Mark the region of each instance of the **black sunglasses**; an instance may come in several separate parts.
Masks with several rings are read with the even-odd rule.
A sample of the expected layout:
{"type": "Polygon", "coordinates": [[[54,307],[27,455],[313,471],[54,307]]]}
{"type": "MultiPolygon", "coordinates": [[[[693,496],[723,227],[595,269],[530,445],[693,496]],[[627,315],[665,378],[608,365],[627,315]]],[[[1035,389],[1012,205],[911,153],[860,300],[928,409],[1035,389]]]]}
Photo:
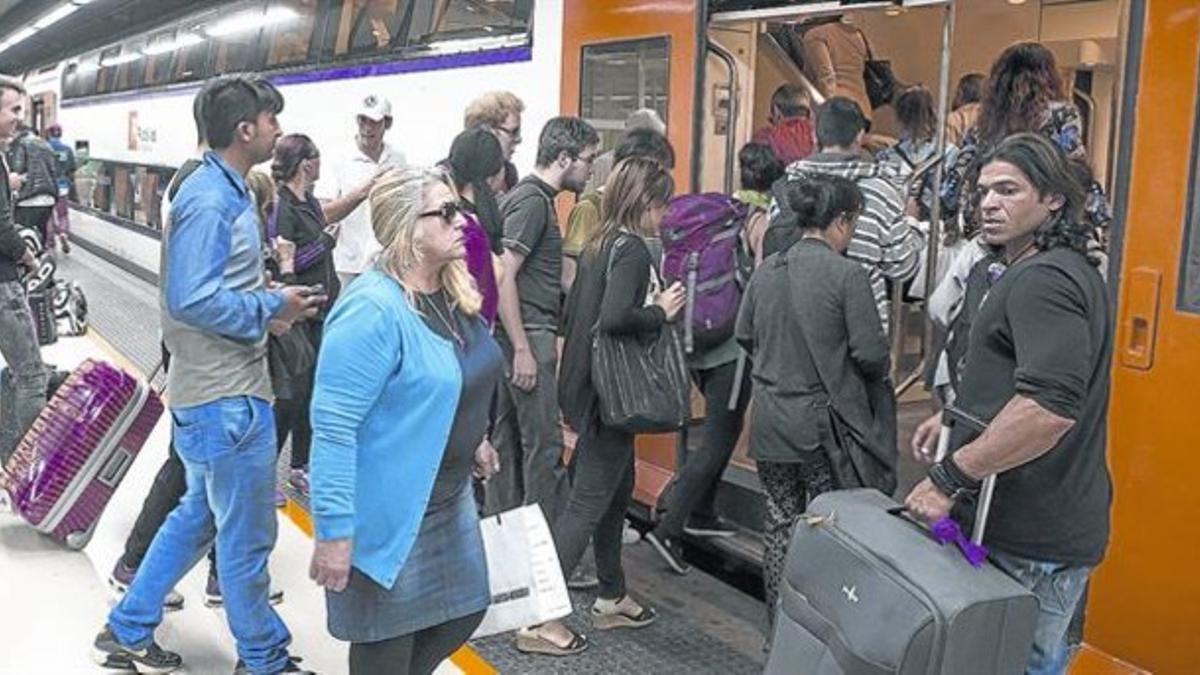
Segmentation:
{"type": "Polygon", "coordinates": [[[424,217],[439,216],[447,222],[452,222],[457,215],[463,211],[458,203],[454,202],[444,202],[438,209],[419,213],[418,217],[424,217]]]}

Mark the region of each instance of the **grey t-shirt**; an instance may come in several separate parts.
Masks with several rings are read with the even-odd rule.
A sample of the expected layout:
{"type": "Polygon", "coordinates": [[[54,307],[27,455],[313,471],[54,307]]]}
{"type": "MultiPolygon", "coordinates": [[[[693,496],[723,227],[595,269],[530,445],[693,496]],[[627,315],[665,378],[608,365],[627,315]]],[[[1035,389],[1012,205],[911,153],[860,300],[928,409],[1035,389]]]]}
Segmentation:
{"type": "Polygon", "coordinates": [[[516,277],[523,325],[527,329],[558,330],[562,300],[562,265],[563,245],[553,201],[558,191],[535,176],[528,176],[520,181],[502,200],[501,207],[504,223],[503,246],[526,257],[516,277]]]}

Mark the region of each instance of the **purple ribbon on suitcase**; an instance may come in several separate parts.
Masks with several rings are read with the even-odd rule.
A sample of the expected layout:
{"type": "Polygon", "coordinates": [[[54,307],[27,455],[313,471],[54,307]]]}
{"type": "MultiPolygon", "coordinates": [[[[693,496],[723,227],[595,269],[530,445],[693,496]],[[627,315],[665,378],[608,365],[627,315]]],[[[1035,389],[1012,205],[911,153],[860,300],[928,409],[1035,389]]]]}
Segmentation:
{"type": "Polygon", "coordinates": [[[76,550],[87,544],[103,511],[165,409],[159,396],[148,384],[110,364],[88,358],[70,375],[39,415],[0,474],[0,488],[8,493],[15,511],[38,530],[76,550]]]}

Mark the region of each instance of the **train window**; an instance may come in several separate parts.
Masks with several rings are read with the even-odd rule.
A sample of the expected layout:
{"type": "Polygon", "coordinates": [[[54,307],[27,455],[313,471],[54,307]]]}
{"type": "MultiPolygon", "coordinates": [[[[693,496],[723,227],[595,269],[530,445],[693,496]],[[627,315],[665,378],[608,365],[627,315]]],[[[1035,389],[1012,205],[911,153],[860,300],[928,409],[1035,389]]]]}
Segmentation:
{"type": "Polygon", "coordinates": [[[315,56],[319,53],[320,42],[319,37],[314,44],[314,36],[320,14],[317,0],[291,0],[287,2],[272,3],[272,8],[281,6],[290,9],[296,13],[296,18],[270,26],[264,30],[264,41],[267,45],[266,67],[273,67],[294,65],[316,60],[315,56]]]}
{"type": "Polygon", "coordinates": [[[68,65],[63,74],[63,98],[67,99],[90,95],[94,92],[98,70],[97,57],[93,55],[68,65]]]}
{"type": "Polygon", "coordinates": [[[145,58],[142,52],[146,45],[146,39],[134,39],[124,45],[122,53],[124,54],[123,61],[118,67],[115,91],[124,91],[142,87],[145,74],[146,64],[145,58]]]}
{"type": "MultiPolygon", "coordinates": [[[[414,16],[419,11],[417,5],[431,5],[413,0],[342,0],[340,8],[337,12],[339,30],[337,36],[335,54],[339,56],[352,55],[358,56],[391,51],[407,43],[414,16]]],[[[430,8],[424,7],[426,15],[430,8]]]]}
{"type": "Polygon", "coordinates": [[[203,30],[205,16],[197,19],[187,20],[180,24],[177,35],[185,35],[196,36],[196,38],[186,40],[184,44],[177,44],[175,48],[171,53],[171,82],[184,82],[207,78],[211,72],[209,65],[209,54],[211,46],[211,40],[205,39],[203,30]]]}
{"type": "MultiPolygon", "coordinates": [[[[265,3],[260,1],[237,7],[232,14],[228,12],[213,13],[204,29],[211,39],[212,74],[217,75],[229,73],[254,71],[258,69],[261,54],[259,37],[266,23],[265,14],[266,10],[265,3]]],[[[291,25],[290,21],[284,25],[291,25]]]]}
{"type": "Polygon", "coordinates": [[[121,47],[122,46],[118,45],[101,51],[99,63],[100,67],[96,83],[95,94],[104,94],[113,91],[116,81],[116,77],[119,66],[113,63],[120,61],[121,47]]]}
{"type": "Polygon", "coordinates": [[[644,108],[654,109],[665,122],[668,108],[669,39],[665,37],[585,46],[582,55],[581,92],[581,116],[600,132],[603,148],[608,149],[614,146],[623,131],[626,118],[634,111],[644,108]]]}
{"type": "Polygon", "coordinates": [[[1200,100],[1195,107],[1197,117],[1193,131],[1193,147],[1188,220],[1185,229],[1184,255],[1182,281],[1179,293],[1179,308],[1184,311],[1200,314],[1200,100]]]}
{"type": "Polygon", "coordinates": [[[442,0],[434,10],[432,25],[436,27],[436,37],[467,37],[500,35],[527,32],[532,6],[532,0],[483,1],[477,0],[442,0]]]}
{"type": "Polygon", "coordinates": [[[146,55],[145,60],[143,86],[155,86],[170,83],[172,62],[176,50],[191,38],[185,36],[181,42],[180,37],[184,35],[173,28],[153,35],[148,39],[144,51],[146,55]]]}

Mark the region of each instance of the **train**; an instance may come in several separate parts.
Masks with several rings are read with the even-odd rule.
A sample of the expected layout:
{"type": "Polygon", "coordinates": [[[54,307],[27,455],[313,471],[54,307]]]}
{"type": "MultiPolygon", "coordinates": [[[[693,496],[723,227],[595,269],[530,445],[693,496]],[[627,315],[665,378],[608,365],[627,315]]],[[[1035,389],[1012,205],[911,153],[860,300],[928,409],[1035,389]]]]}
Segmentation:
{"type": "MultiPolygon", "coordinates": [[[[606,150],[616,142],[628,113],[645,107],[659,112],[678,158],[673,174],[681,191],[728,191],[735,187],[734,154],[767,121],[770,95],[779,84],[805,78],[773,36],[772,27],[838,14],[862,28],[878,58],[887,58],[900,81],[932,88],[944,119],[950,87],[963,73],[984,72],[1004,47],[1019,40],[1039,40],[1055,51],[1082,116],[1093,170],[1114,204],[1108,273],[1116,324],[1108,456],[1115,485],[1112,543],[1089,591],[1083,648],[1072,672],[1193,672],[1198,655],[1194,635],[1200,623],[1200,586],[1187,563],[1200,548],[1200,492],[1192,486],[1200,470],[1200,431],[1186,422],[1192,409],[1191,384],[1200,380],[1200,12],[1194,0],[438,0],[423,2],[334,0],[254,0],[207,10],[26,74],[35,126],[57,122],[87,161],[81,171],[76,208],[97,222],[76,232],[88,245],[151,280],[157,269],[158,204],[173,169],[196,151],[190,99],[207,75],[243,70],[263,72],[279,85],[288,103],[280,119],[285,130],[308,133],[327,158],[350,152],[354,132],[353,103],[370,92],[391,97],[395,122],[390,138],[415,163],[433,163],[444,155],[468,101],[487,90],[510,89],[524,100],[526,138],[556,114],[581,116],[599,129],[606,150]],[[383,40],[359,40],[366,4],[382,6],[399,18],[383,40]]],[[[760,489],[743,439],[722,480],[720,509],[750,533],[720,545],[723,557],[753,561],[762,551],[753,534],[762,510],[760,489]]],[[[639,437],[635,511],[650,519],[689,443],[687,433],[639,437]]],[[[897,382],[911,383],[924,349],[920,305],[907,305],[894,344],[897,382]]],[[[904,388],[901,408],[915,415],[929,406],[916,386],[904,388]]],[[[895,114],[883,107],[875,113],[873,133],[896,134],[895,114]]],[[[532,168],[533,140],[519,146],[515,160],[522,173],[532,168]]],[[[558,205],[564,223],[574,197],[565,194],[558,205]]],[[[696,396],[695,421],[705,414],[696,396]]]]}

